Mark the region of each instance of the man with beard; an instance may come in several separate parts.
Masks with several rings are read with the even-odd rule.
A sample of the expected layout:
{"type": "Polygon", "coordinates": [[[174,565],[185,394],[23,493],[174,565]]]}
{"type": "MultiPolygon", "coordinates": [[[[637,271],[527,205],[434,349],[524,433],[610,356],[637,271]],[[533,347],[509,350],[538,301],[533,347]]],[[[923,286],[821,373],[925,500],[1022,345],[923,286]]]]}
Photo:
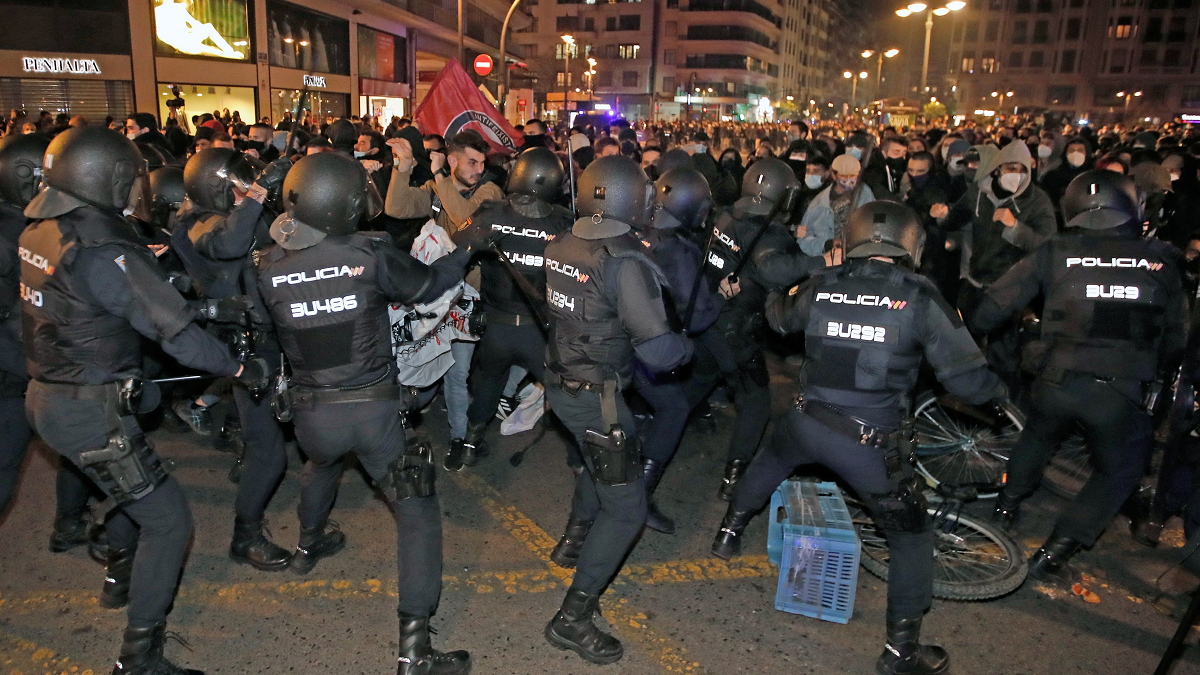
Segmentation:
{"type": "Polygon", "coordinates": [[[438,225],[451,234],[464,227],[467,220],[485,200],[502,200],[504,196],[500,188],[491,181],[482,181],[490,145],[476,132],[468,130],[456,134],[448,143],[446,155],[432,154],[430,166],[434,178],[420,187],[411,187],[408,182],[414,166],[413,149],[408,140],[403,138],[387,141],[395,156],[395,164],[385,204],[386,213],[395,218],[433,218],[438,225]]]}

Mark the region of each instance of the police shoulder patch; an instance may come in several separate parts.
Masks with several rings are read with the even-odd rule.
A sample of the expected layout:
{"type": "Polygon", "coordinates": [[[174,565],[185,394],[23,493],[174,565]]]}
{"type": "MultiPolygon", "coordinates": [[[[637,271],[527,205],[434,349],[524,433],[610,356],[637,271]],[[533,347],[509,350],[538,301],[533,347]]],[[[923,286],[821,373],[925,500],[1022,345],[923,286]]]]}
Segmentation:
{"type": "Polygon", "coordinates": [[[121,271],[127,272],[127,269],[125,259],[125,255],[123,254],[114,259],[114,262],[123,270],[121,271]]]}

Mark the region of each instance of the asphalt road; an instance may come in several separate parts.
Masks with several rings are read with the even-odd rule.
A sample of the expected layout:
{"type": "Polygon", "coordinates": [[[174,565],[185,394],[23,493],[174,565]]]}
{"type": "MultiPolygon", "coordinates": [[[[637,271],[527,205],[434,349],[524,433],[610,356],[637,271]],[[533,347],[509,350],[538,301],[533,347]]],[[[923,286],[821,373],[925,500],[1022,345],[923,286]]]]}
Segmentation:
{"type": "MultiPolygon", "coordinates": [[[[679,522],[675,537],[646,531],[603,601],[602,611],[626,646],[626,657],[614,666],[593,666],[547,645],[541,631],[561,601],[570,573],[548,562],[548,554],[567,519],[572,483],[561,439],[551,430],[516,469],[505,460],[537,433],[502,438],[492,424],[493,455],[480,466],[454,475],[438,470],[445,535],[444,592],[435,622],[437,647],[471,650],[479,674],[690,673],[871,673],[884,641],[885,584],[860,569],[855,612],[847,626],[775,611],[772,603],[779,572],[766,561],[766,517],[757,518],[748,531],[748,551],[728,564],[708,557],[708,549],[726,505],[715,498],[733,414],[719,409],[716,433],[689,431],[660,488],[660,505],[679,522]]],[[[152,437],[162,453],[174,459],[196,516],[197,530],[169,627],[187,639],[191,650],[169,641],[166,654],[178,663],[216,673],[324,673],[381,675],[395,670],[397,590],[393,520],[357,470],[347,469],[333,516],[349,539],[347,549],[302,578],[290,572],[261,573],[227,559],[235,486],[226,478],[232,459],[198,436],[157,431],[152,437]]],[[[949,649],[955,674],[1151,673],[1177,624],[1182,602],[1156,591],[1156,580],[1178,557],[1179,529],[1169,529],[1159,550],[1144,549],[1130,540],[1127,521],[1118,517],[1095,550],[1077,556],[1098,603],[1029,583],[1005,598],[983,603],[936,602],[925,623],[924,637],[949,649]]],[[[112,668],[125,615],[96,605],[104,571],[81,549],[54,555],[45,548],[54,520],[52,453],[36,442],[28,458],[15,504],[0,526],[0,675],[107,674],[112,668]]],[[[296,544],[299,460],[292,448],[288,474],[268,510],[274,540],[288,547],[296,544]]],[[[1023,545],[1036,549],[1065,502],[1047,493],[1030,500],[1021,532],[1023,545]]],[[[437,400],[417,431],[444,452],[447,427],[437,400]]],[[[1200,673],[1200,648],[1192,648],[1173,672],[1200,673]]],[[[776,375],[777,405],[785,403],[788,377],[776,375]]]]}

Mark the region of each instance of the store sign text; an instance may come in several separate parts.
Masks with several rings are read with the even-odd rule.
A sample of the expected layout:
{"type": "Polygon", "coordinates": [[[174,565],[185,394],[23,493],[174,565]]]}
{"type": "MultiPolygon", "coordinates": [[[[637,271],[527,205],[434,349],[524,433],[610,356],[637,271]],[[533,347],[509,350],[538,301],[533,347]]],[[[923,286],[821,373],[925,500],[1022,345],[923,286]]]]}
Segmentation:
{"type": "Polygon", "coordinates": [[[23,57],[23,68],[25,72],[42,73],[100,74],[101,70],[96,60],[88,59],[48,58],[36,57],[23,57]]]}
{"type": "Polygon", "coordinates": [[[304,75],[303,80],[304,86],[309,87],[327,88],[325,76],[320,76],[304,75]]]}

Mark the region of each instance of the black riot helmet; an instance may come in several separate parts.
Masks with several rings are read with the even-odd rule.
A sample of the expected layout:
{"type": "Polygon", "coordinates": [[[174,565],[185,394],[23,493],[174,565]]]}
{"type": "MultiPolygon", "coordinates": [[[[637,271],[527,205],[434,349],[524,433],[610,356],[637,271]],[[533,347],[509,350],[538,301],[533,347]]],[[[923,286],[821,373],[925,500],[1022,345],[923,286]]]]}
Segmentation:
{"type": "Polygon", "coordinates": [[[326,152],[307,156],[299,160],[290,170],[283,184],[284,206],[290,218],[328,234],[343,235],[355,233],[360,218],[365,210],[367,198],[367,174],[359,162],[342,154],[326,152]]]}
{"type": "Polygon", "coordinates": [[[893,201],[875,201],[857,208],[849,217],[845,229],[845,258],[864,258],[879,256],[898,258],[907,257],[913,269],[919,266],[926,235],[917,214],[909,207],[893,201]]]}
{"type": "Polygon", "coordinates": [[[244,194],[254,182],[255,172],[242,153],[228,148],[209,148],[197,153],[190,158],[184,168],[184,183],[188,198],[198,210],[226,213],[234,209],[236,198],[234,191],[235,187],[244,194]]]}
{"type": "Polygon", "coordinates": [[[629,158],[619,154],[595,159],[580,175],[576,204],[580,217],[607,218],[623,222],[635,228],[642,228],[649,225],[653,198],[654,186],[639,165],[629,158]]]}
{"type": "Polygon", "coordinates": [[[696,230],[703,228],[713,203],[708,182],[700,172],[692,168],[680,167],[671,170],[662,175],[655,183],[654,212],[653,226],[662,229],[680,227],[696,230]]]}
{"type": "Polygon", "coordinates": [[[774,213],[791,213],[800,184],[793,170],[784,161],[771,157],[757,159],[748,169],[743,178],[741,198],[736,202],[736,206],[746,214],[768,216],[774,213]]]}
{"type": "Polygon", "coordinates": [[[184,180],[184,170],[177,167],[163,167],[150,172],[149,176],[150,190],[153,210],[158,214],[163,212],[168,213],[179,209],[187,195],[184,180]]]}
{"type": "Polygon", "coordinates": [[[505,191],[509,194],[522,194],[548,202],[556,201],[561,194],[565,172],[561,161],[553,151],[545,147],[533,147],[519,154],[509,175],[505,191]]]}
{"type": "Polygon", "coordinates": [[[336,150],[347,154],[351,154],[359,136],[359,132],[356,126],[344,117],[336,120],[326,127],[324,134],[336,150]]]}
{"type": "Polygon", "coordinates": [[[1139,196],[1133,180],[1127,176],[1111,171],[1093,169],[1082,173],[1072,180],[1066,189],[1061,202],[1068,227],[1080,227],[1086,229],[1108,229],[1142,219],[1139,196]]]}
{"type": "Polygon", "coordinates": [[[38,134],[9,135],[0,142],[0,200],[23,209],[36,195],[41,187],[43,159],[49,140],[38,134]]]}
{"type": "Polygon", "coordinates": [[[118,132],[97,125],[69,129],[57,135],[48,145],[44,156],[43,181],[45,187],[27,206],[26,215],[31,218],[54,218],[86,204],[103,210],[119,212],[131,207],[148,206],[149,200],[146,162],[136,144],[118,132]]]}

